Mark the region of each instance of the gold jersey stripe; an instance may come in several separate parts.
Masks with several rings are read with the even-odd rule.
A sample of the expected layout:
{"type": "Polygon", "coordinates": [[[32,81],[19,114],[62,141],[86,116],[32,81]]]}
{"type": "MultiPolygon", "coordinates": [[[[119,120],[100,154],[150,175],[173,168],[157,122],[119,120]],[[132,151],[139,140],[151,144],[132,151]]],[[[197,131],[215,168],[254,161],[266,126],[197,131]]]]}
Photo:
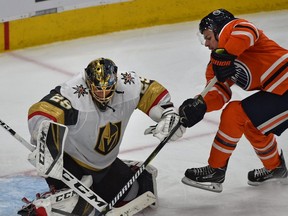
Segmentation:
{"type": "Polygon", "coordinates": [[[31,106],[28,112],[29,118],[29,119],[36,115],[41,115],[46,117],[52,119],[56,120],[57,123],[64,124],[65,122],[65,118],[64,111],[61,109],[47,102],[41,101],[31,106]]]}
{"type": "Polygon", "coordinates": [[[154,81],[148,88],[145,92],[140,101],[138,104],[137,108],[146,113],[148,113],[148,112],[153,104],[154,104],[158,97],[165,91],[166,91],[166,88],[165,88],[160,84],[156,81],[154,81]]]}

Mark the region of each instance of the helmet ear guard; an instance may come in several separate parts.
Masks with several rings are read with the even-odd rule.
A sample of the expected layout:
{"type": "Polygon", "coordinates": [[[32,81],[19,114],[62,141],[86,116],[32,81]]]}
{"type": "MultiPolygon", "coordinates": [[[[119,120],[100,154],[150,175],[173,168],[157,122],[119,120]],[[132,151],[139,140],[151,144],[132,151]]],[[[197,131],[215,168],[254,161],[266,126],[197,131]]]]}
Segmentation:
{"type": "Polygon", "coordinates": [[[117,81],[117,72],[118,68],[112,60],[105,58],[98,58],[98,59],[91,61],[85,69],[84,75],[84,79],[89,89],[92,96],[99,108],[103,109],[105,110],[107,105],[111,99],[115,92],[117,81]]]}

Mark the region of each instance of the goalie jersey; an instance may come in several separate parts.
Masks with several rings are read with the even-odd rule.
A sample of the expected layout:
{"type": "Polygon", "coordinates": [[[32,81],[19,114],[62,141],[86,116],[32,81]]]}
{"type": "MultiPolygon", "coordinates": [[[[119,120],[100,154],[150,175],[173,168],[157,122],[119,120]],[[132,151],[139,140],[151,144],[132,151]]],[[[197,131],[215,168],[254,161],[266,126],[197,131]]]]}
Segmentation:
{"type": "Polygon", "coordinates": [[[58,86],[40,101],[30,107],[28,115],[28,125],[31,136],[31,143],[36,144],[39,125],[44,120],[50,120],[67,126],[69,130],[65,144],[64,152],[68,154],[80,165],[92,170],[100,170],[108,166],[114,161],[118,154],[123,135],[129,120],[134,110],[138,108],[155,121],[159,121],[163,110],[162,105],[171,104],[170,99],[170,95],[166,88],[156,81],[139,77],[135,72],[118,73],[118,78],[116,91],[109,103],[106,111],[101,111],[91,97],[89,90],[81,74],[76,76],[64,83],[58,86]]]}

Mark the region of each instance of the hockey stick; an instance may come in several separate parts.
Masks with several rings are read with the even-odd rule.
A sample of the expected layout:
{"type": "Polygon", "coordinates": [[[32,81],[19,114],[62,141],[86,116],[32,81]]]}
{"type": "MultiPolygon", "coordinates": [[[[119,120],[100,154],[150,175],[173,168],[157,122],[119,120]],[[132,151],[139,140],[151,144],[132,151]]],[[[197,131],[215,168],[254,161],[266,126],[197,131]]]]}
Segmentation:
{"type": "MultiPolygon", "coordinates": [[[[65,184],[71,188],[80,196],[89,203],[102,215],[106,214],[129,188],[133,183],[145,169],[147,165],[151,162],[158,153],[169,140],[173,134],[177,131],[181,124],[178,123],[171,132],[156,148],[139,168],[138,170],[125,186],[122,189],[112,201],[108,204],[100,197],[93,192],[90,188],[85,186],[82,182],[75,177],[68,171],[65,168],[63,169],[62,180],[65,184]]],[[[0,123],[3,128],[7,131],[16,139],[23,144],[26,148],[30,150],[31,152],[35,150],[35,146],[28,142],[19,135],[11,128],[4,122],[0,118],[0,123]]],[[[217,81],[215,76],[206,87],[201,94],[204,97],[207,93],[217,81]]]]}
{"type": "Polygon", "coordinates": [[[109,211],[110,211],[115,204],[130,187],[136,180],[140,175],[146,168],[146,167],[155,157],[158,153],[169,140],[171,137],[177,130],[181,125],[179,122],[171,131],[169,135],[163,139],[160,143],[149,156],[138,169],[137,171],[126,184],[114,198],[104,209],[98,216],[100,216],[104,215],[109,211]]]}
{"type": "Polygon", "coordinates": [[[200,95],[203,97],[205,97],[205,96],[211,89],[215,84],[217,81],[216,75],[213,79],[212,78],[208,84],[201,93],[200,95]]]}
{"type": "MultiPolygon", "coordinates": [[[[108,209],[107,207],[107,203],[103,200],[87,187],[79,180],[75,177],[68,171],[64,167],[63,169],[62,180],[65,184],[71,188],[80,196],[93,206],[97,210],[96,215],[98,214],[103,215],[110,211],[115,203],[108,209]],[[104,207],[107,211],[103,210],[104,207]],[[100,213],[103,211],[106,213],[100,213]],[[106,205],[106,209],[105,206],[106,205]]],[[[28,149],[32,152],[35,150],[35,146],[28,142],[23,138],[19,135],[10,127],[3,121],[0,119],[1,126],[20,142],[28,149]]],[[[161,141],[162,146],[159,145],[153,152],[150,156],[143,164],[146,164],[145,166],[142,165],[138,171],[136,172],[137,176],[131,183],[132,184],[144,170],[149,162],[153,159],[160,150],[173,134],[172,133],[165,139],[165,143],[161,141]]],[[[130,206],[129,205],[124,208],[120,207],[115,209],[110,215],[123,215],[125,212],[125,215],[132,215],[136,212],[139,211],[138,207],[130,206]]],[[[147,199],[153,195],[146,194],[142,196],[141,200],[147,202],[147,199]]],[[[63,211],[56,209],[52,210],[58,213],[64,213],[63,211]]],[[[123,193],[128,189],[131,185],[129,185],[123,193]]],[[[139,205],[140,199],[137,206],[144,206],[140,204],[139,205]]],[[[176,130],[176,126],[173,130],[175,132],[176,130]]],[[[117,197],[117,201],[123,194],[121,196],[117,197]]],[[[181,125],[179,124],[178,128],[181,125]]]]}
{"type": "MultiPolygon", "coordinates": [[[[178,124],[173,128],[168,136],[163,139],[160,143],[148,157],[139,168],[137,171],[131,178],[127,183],[114,198],[105,208],[99,215],[100,216],[104,215],[109,211],[110,211],[115,204],[130,187],[136,180],[140,175],[146,168],[148,164],[152,161],[159,152],[170,139],[173,135],[178,129],[181,125],[181,124],[179,121],[178,124]]],[[[217,79],[218,78],[214,77],[205,88],[201,93],[201,95],[203,98],[214,85],[217,81],[217,79]]]]}
{"type": "MultiPolygon", "coordinates": [[[[68,171],[64,167],[63,169],[62,180],[68,187],[72,189],[80,196],[84,199],[94,207],[96,211],[96,215],[100,213],[106,207],[107,203],[104,201],[102,201],[102,198],[95,194],[90,188],[85,186],[82,182],[75,177],[68,171]]],[[[152,203],[155,198],[153,198],[152,194],[148,193],[144,193],[134,201],[138,201],[132,205],[132,201],[129,205],[117,208],[113,208],[115,209],[107,214],[110,216],[117,216],[122,215],[131,216],[145,206],[152,203]]],[[[1,126],[20,142],[28,149],[32,152],[35,150],[35,146],[28,142],[23,138],[19,135],[3,121],[0,119],[1,126]]],[[[69,213],[58,209],[52,209],[52,213],[53,212],[65,215],[70,215],[69,213]]],[[[72,213],[71,216],[75,216],[72,213]]]]}
{"type": "MultiPolygon", "coordinates": [[[[90,188],[86,186],[79,180],[67,170],[63,167],[62,180],[68,187],[72,189],[80,196],[90,204],[99,212],[101,212],[107,204],[102,198],[93,192],[90,188]]],[[[23,138],[19,135],[11,128],[4,122],[0,119],[0,123],[3,128],[7,131],[27,148],[31,151],[31,152],[35,150],[35,146],[28,142],[23,138]]]]}

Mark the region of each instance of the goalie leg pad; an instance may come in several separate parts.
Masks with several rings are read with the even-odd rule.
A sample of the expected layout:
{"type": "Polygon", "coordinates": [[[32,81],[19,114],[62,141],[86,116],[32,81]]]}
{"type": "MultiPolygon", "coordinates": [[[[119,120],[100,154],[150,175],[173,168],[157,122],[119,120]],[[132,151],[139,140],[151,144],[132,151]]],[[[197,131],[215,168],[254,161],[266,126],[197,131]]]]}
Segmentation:
{"type": "Polygon", "coordinates": [[[148,191],[144,193],[131,201],[123,206],[118,208],[114,208],[105,215],[108,216],[117,216],[121,215],[130,216],[134,215],[149,206],[156,202],[156,198],[152,192],[148,191]]]}
{"type": "Polygon", "coordinates": [[[36,149],[29,155],[28,160],[36,166],[37,172],[40,176],[46,177],[50,177],[61,180],[63,171],[63,159],[64,145],[66,137],[68,132],[68,128],[64,125],[49,121],[43,121],[40,127],[38,132],[37,143],[36,149]]]}
{"type": "MultiPolygon", "coordinates": [[[[158,200],[157,187],[156,178],[158,174],[158,172],[157,168],[149,164],[148,164],[143,172],[138,178],[137,180],[139,184],[139,187],[138,196],[148,191],[152,192],[153,193],[155,197],[155,202],[149,207],[157,207],[158,205],[158,200]]],[[[131,169],[136,171],[143,163],[144,162],[128,160],[123,160],[131,169]]]]}
{"type": "MultiPolygon", "coordinates": [[[[30,201],[23,197],[23,201],[27,203],[27,205],[22,207],[22,209],[18,211],[18,214],[24,216],[36,215],[39,216],[59,216],[65,213],[68,215],[73,215],[75,214],[78,215],[79,211],[81,215],[88,215],[92,212],[93,208],[90,206],[89,208],[83,207],[83,200],[76,192],[69,188],[65,188],[60,190],[53,190],[53,189],[48,192],[36,195],[36,200],[30,201]]],[[[81,180],[88,188],[92,185],[92,176],[83,176],[81,180]]]]}

